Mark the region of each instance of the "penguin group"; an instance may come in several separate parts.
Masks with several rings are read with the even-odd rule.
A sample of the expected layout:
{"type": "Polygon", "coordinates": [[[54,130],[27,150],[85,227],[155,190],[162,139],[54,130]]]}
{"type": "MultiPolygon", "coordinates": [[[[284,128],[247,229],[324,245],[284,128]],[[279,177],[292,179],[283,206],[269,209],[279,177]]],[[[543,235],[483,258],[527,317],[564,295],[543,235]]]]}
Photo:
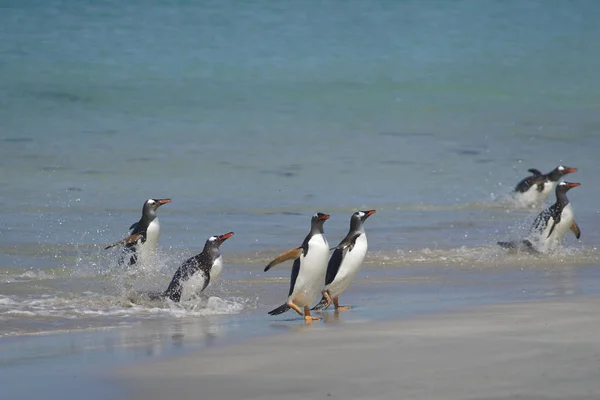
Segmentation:
{"type": "Polygon", "coordinates": [[[530,206],[543,202],[548,196],[552,189],[555,189],[556,200],[554,204],[540,212],[534,220],[526,239],[514,241],[501,241],[497,244],[511,251],[522,251],[534,253],[548,253],[557,249],[570,229],[578,240],[582,234],[575,220],[572,206],[567,196],[567,192],[572,188],[580,186],[580,184],[558,180],[563,176],[570,173],[577,172],[577,168],[572,168],[559,165],[549,173],[543,174],[536,169],[529,170],[533,175],[524,178],[515,188],[513,193],[522,204],[530,206]]]}
{"type": "MultiPolygon", "coordinates": [[[[320,319],[311,315],[311,311],[326,310],[333,304],[336,311],[346,310],[351,307],[339,305],[339,298],[349,287],[362,265],[368,250],[368,243],[364,225],[366,220],[377,210],[355,211],[351,216],[349,231],[336,247],[330,248],[324,233],[324,224],[331,216],[317,211],[311,218],[310,231],[299,246],[282,253],[267,264],[264,273],[279,264],[293,260],[288,296],[283,304],[267,313],[270,315],[279,315],[291,309],[301,315],[307,323],[320,319]],[[314,306],[320,295],[320,301],[314,306]]],[[[518,182],[512,194],[519,204],[529,206],[540,205],[554,189],[556,197],[555,203],[540,212],[534,220],[527,237],[521,240],[497,242],[499,246],[513,252],[547,253],[557,249],[570,229],[579,240],[581,233],[579,227],[575,221],[572,207],[567,197],[567,192],[580,184],[560,180],[563,176],[578,170],[560,165],[545,175],[535,168],[528,171],[533,174],[518,182]]],[[[179,303],[187,287],[192,292],[202,292],[221,275],[223,268],[220,246],[235,233],[229,232],[221,235],[214,235],[208,238],[201,253],[184,261],[175,273],[167,288],[158,296],[179,303]]],[[[141,219],[129,227],[129,236],[104,248],[123,247],[118,263],[129,265],[145,262],[155,252],[160,234],[160,226],[157,215],[157,209],[164,204],[171,203],[171,199],[149,199],[143,205],[141,219]]]]}

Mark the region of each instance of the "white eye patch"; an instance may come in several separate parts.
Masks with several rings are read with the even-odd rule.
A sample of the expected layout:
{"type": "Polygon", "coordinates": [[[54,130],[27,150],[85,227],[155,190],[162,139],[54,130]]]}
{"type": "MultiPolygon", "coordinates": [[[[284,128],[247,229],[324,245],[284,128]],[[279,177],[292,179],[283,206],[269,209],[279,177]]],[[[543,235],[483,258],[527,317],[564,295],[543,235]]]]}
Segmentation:
{"type": "Polygon", "coordinates": [[[216,241],[218,238],[215,236],[211,236],[208,240],[212,242],[212,241],[216,241]]]}
{"type": "Polygon", "coordinates": [[[559,167],[558,165],[558,170],[561,171],[562,171],[566,168],[564,166],[560,165],[559,167]]]}

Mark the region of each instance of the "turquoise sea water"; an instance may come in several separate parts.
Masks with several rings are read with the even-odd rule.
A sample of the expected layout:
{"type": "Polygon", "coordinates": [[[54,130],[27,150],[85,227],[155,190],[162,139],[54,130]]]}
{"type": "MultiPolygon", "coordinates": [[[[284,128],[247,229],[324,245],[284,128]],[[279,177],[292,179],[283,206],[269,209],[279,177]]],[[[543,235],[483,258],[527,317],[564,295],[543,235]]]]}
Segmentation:
{"type": "Polygon", "coordinates": [[[349,300],[377,304],[378,283],[392,282],[405,268],[441,266],[482,270],[498,268],[540,268],[554,271],[598,265],[600,183],[597,153],[600,148],[599,4],[595,1],[307,1],[303,2],[243,1],[3,1],[0,8],[0,336],[137,325],[142,320],[177,321],[215,314],[261,314],[284,301],[288,267],[264,275],[261,270],[271,256],[299,244],[309,229],[309,218],[316,210],[332,214],[325,227],[330,243],[337,243],[346,233],[350,215],[357,209],[378,209],[367,223],[370,251],[358,284],[348,291],[349,300]],[[519,236],[539,210],[519,210],[501,200],[532,167],[548,172],[560,163],[580,169],[567,179],[583,184],[569,193],[582,234],[581,242],[568,236],[564,251],[546,258],[508,257],[494,246],[495,241],[519,236]],[[225,272],[206,298],[180,306],[131,303],[135,290],[161,289],[184,258],[200,251],[207,237],[232,230],[237,234],[223,245],[225,272]],[[122,271],[115,266],[115,254],[101,248],[123,237],[131,223],[137,221],[145,199],[168,196],[174,201],[159,210],[162,230],[159,257],[149,271],[122,271]]]}

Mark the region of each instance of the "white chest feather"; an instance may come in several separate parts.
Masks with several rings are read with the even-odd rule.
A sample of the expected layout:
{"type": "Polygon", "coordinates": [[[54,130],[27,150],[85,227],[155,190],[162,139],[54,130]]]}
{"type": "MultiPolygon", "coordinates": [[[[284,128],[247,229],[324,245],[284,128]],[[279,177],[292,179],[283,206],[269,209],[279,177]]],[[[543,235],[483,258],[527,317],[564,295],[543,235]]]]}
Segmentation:
{"type": "Polygon", "coordinates": [[[541,193],[538,189],[538,185],[534,185],[529,188],[526,192],[517,194],[517,198],[520,203],[524,206],[530,207],[531,206],[539,206],[546,200],[550,193],[552,193],[556,186],[556,182],[548,181],[544,183],[544,187],[541,193]]]}
{"type": "Polygon", "coordinates": [[[143,261],[148,258],[152,256],[157,248],[160,235],[160,224],[158,218],[155,218],[149,225],[146,232],[146,241],[139,247],[140,255],[143,261]]]}
{"type": "Polygon", "coordinates": [[[300,269],[290,299],[299,306],[311,306],[314,302],[319,294],[322,286],[324,282],[329,254],[329,246],[323,234],[317,234],[312,237],[308,244],[308,251],[306,256],[300,255],[300,269]]]}
{"type": "Polygon", "coordinates": [[[211,282],[215,280],[221,275],[223,268],[223,263],[222,258],[220,255],[214,262],[212,267],[210,273],[211,282]]]}
{"type": "Polygon", "coordinates": [[[326,287],[332,297],[337,297],[348,288],[350,284],[361,267],[367,252],[368,246],[367,238],[365,234],[361,234],[356,240],[352,250],[348,250],[342,260],[338,271],[333,281],[328,285],[326,287]]]}

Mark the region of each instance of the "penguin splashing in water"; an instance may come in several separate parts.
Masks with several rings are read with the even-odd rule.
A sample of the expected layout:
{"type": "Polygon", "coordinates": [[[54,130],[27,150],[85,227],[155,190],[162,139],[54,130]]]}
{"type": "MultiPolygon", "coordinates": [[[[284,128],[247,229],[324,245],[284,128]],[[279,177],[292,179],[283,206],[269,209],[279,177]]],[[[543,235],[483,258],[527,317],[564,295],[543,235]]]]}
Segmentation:
{"type": "Polygon", "coordinates": [[[520,241],[502,242],[498,242],[499,245],[513,251],[524,251],[542,253],[548,253],[554,251],[562,242],[567,232],[571,230],[579,240],[581,234],[580,229],[575,221],[572,206],[566,194],[570,189],[580,186],[580,183],[560,182],[556,187],[556,202],[551,206],[541,212],[536,218],[533,223],[528,236],[525,240],[520,241]]]}
{"type": "Polygon", "coordinates": [[[148,199],[144,204],[142,210],[142,216],[139,221],[130,226],[130,235],[122,240],[105,247],[106,250],[123,244],[123,252],[119,260],[120,265],[125,262],[129,265],[137,264],[138,260],[143,262],[153,255],[158,245],[158,241],[160,236],[160,224],[157,215],[157,209],[163,205],[171,202],[171,199],[148,199]]]}
{"type": "Polygon", "coordinates": [[[220,247],[223,242],[233,236],[234,232],[229,232],[225,234],[213,236],[207,239],[203,251],[199,254],[186,260],[177,270],[163,296],[177,303],[181,300],[185,285],[186,286],[200,287],[200,292],[205,290],[210,282],[214,282],[221,274],[223,269],[223,263],[220,251],[220,247]]]}

